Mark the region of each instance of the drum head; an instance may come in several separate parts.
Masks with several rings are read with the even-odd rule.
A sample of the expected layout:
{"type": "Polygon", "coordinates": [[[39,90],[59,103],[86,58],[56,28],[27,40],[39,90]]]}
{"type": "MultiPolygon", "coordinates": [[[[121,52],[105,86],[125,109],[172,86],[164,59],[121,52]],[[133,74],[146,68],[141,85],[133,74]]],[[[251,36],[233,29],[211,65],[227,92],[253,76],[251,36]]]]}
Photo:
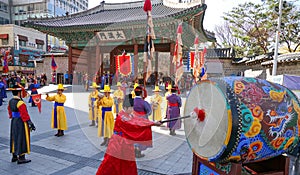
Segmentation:
{"type": "Polygon", "coordinates": [[[195,107],[205,110],[205,117],[204,121],[200,121],[196,118],[189,118],[184,120],[184,124],[185,134],[188,142],[193,152],[199,156],[210,159],[214,159],[220,156],[223,152],[230,136],[231,126],[231,118],[228,107],[226,99],[221,89],[212,82],[208,81],[204,81],[197,85],[192,88],[188,97],[187,96],[186,104],[184,110],[184,116],[189,115],[193,111],[195,107]]]}

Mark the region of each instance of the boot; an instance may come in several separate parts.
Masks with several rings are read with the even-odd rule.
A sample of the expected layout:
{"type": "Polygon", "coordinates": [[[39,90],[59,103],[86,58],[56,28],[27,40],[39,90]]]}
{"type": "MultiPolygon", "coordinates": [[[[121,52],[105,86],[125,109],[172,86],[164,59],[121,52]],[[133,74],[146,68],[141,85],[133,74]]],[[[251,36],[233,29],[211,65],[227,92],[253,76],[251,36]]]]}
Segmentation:
{"type": "Polygon", "coordinates": [[[143,155],[139,149],[136,149],[136,158],[141,158],[145,156],[144,153],[143,155]]]}
{"type": "Polygon", "coordinates": [[[170,129],[170,135],[175,136],[176,134],[174,129],[170,129]]]}
{"type": "Polygon", "coordinates": [[[64,131],[63,130],[59,130],[59,135],[58,133],[57,137],[63,136],[64,135],[64,131]]]}
{"type": "Polygon", "coordinates": [[[60,132],[60,130],[58,130],[56,134],[53,136],[58,136],[60,132]]]}
{"type": "Polygon", "coordinates": [[[25,158],[25,155],[20,155],[18,160],[17,163],[18,164],[23,164],[31,162],[31,160],[25,158]]]}
{"type": "Polygon", "coordinates": [[[92,122],[89,126],[95,126],[95,121],[93,119],[92,122]]]}
{"type": "Polygon", "coordinates": [[[11,162],[15,162],[19,160],[18,159],[17,155],[13,154],[13,156],[11,162]]]}
{"type": "Polygon", "coordinates": [[[109,140],[111,139],[107,138],[107,141],[105,145],[103,146],[107,147],[109,143],[109,140]]]}
{"type": "Polygon", "coordinates": [[[105,136],[104,141],[99,145],[102,146],[106,145],[107,141],[108,138],[106,137],[105,136]]]}
{"type": "Polygon", "coordinates": [[[175,130],[174,128],[172,131],[172,135],[175,136],[176,135],[175,130]]]}

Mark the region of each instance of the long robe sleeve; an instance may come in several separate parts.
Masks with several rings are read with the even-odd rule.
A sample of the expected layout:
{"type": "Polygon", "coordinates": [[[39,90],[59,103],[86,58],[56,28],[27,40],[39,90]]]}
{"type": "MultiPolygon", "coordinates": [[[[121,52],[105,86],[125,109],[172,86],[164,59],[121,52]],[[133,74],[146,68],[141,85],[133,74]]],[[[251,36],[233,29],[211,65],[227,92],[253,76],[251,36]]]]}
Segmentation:
{"type": "Polygon", "coordinates": [[[138,117],[135,117],[130,120],[126,121],[122,121],[122,124],[118,126],[123,133],[127,139],[134,141],[152,141],[152,134],[151,125],[152,127],[154,123],[146,119],[138,117]]]}
{"type": "Polygon", "coordinates": [[[9,117],[11,120],[12,116],[12,112],[10,107],[9,104],[7,108],[8,110],[9,117]]]}
{"type": "Polygon", "coordinates": [[[20,113],[20,116],[23,122],[25,122],[31,119],[30,118],[30,117],[28,113],[27,108],[24,102],[23,101],[19,101],[17,105],[18,109],[20,113]]]}
{"type": "Polygon", "coordinates": [[[147,116],[151,115],[152,112],[151,105],[147,102],[145,100],[144,105],[144,106],[146,113],[147,116]]]}
{"type": "Polygon", "coordinates": [[[46,99],[48,101],[54,101],[55,100],[55,96],[47,96],[46,99]]]}

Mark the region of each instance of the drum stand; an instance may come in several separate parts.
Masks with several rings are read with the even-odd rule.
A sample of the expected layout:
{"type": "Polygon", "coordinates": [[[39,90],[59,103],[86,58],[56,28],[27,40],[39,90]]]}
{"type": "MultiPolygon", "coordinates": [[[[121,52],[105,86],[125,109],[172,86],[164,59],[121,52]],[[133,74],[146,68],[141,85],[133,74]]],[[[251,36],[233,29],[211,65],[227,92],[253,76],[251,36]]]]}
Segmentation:
{"type": "Polygon", "coordinates": [[[192,175],[253,175],[251,174],[259,175],[288,175],[289,173],[289,161],[290,163],[289,157],[285,156],[278,156],[271,159],[266,160],[253,163],[241,164],[243,163],[228,163],[223,166],[219,164],[219,166],[217,166],[213,163],[207,161],[193,154],[193,166],[192,175]]]}

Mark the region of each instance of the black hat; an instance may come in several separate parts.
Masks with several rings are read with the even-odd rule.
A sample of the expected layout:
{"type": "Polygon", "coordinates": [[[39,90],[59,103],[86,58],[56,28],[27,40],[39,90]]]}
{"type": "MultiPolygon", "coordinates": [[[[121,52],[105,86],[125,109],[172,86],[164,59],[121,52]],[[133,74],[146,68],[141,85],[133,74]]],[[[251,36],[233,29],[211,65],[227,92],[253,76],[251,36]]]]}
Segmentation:
{"type": "Polygon", "coordinates": [[[127,94],[129,95],[126,95],[123,103],[123,107],[133,107],[134,103],[134,101],[132,97],[132,94],[127,94]]]}
{"type": "Polygon", "coordinates": [[[175,92],[178,91],[178,87],[176,86],[172,86],[171,91],[171,92],[175,92]]]}
{"type": "Polygon", "coordinates": [[[16,91],[22,91],[22,87],[21,87],[16,83],[16,84],[12,86],[14,87],[8,88],[5,90],[16,91]]]}

